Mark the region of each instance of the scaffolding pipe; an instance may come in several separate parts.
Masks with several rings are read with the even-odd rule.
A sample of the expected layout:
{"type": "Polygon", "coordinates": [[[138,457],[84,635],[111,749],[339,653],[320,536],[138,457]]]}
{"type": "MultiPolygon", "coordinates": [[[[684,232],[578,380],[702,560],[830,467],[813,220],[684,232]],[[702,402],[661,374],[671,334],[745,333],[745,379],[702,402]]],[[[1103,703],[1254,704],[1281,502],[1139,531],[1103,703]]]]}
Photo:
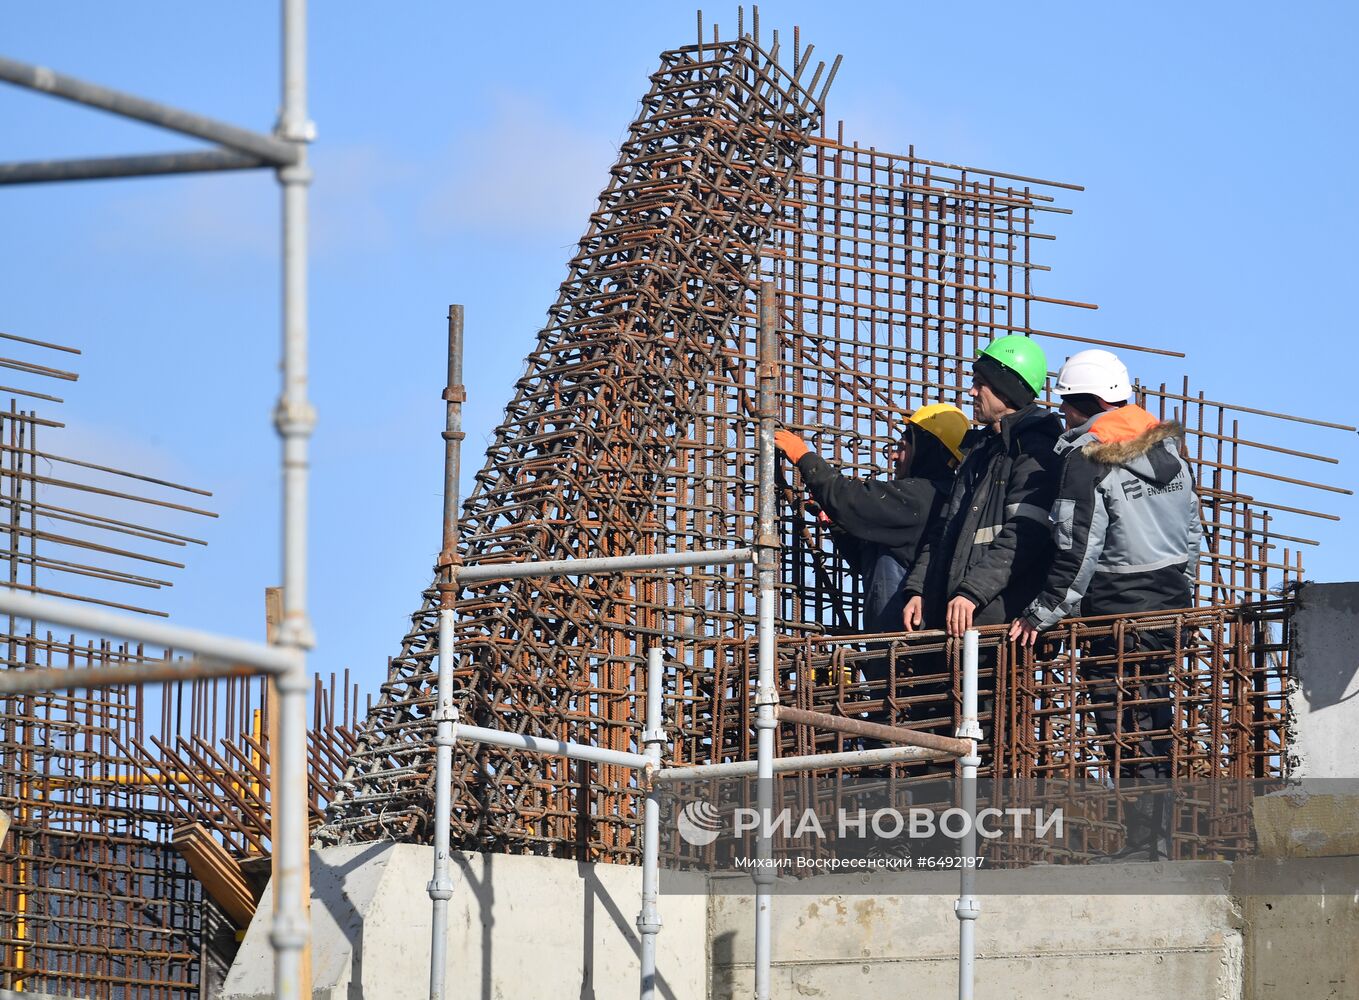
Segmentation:
{"type": "MultiPolygon", "coordinates": [[[[775,774],[837,768],[846,768],[890,764],[905,761],[952,755],[947,753],[913,746],[899,746],[865,750],[781,757],[774,760],[772,769],[775,774]]],[[[750,777],[757,774],[758,761],[734,761],[722,763],[664,768],[652,776],[655,783],[672,783],[691,780],[750,777]]]]}
{"type": "Polygon", "coordinates": [[[445,997],[447,926],[449,903],[453,894],[450,860],[450,833],[452,786],[452,754],[456,741],[457,711],[452,702],[453,665],[456,648],[454,609],[440,608],[438,615],[438,690],[436,712],[436,767],[434,847],[434,874],[427,886],[432,908],[429,990],[430,1000],[441,1000],[445,997]]]}
{"type": "Polygon", "coordinates": [[[272,165],[261,157],[225,149],[205,151],[106,157],[0,163],[0,185],[119,178],[252,169],[272,165]]]}
{"type": "MultiPolygon", "coordinates": [[[[640,968],[640,1000],[656,1000],[656,939],[662,927],[658,906],[659,882],[659,834],[660,812],[659,791],[654,785],[648,789],[643,808],[642,879],[641,908],[636,921],[641,941],[640,968]]],[[[662,713],[662,690],[664,667],[664,653],[658,646],[648,649],[645,728],[641,736],[649,771],[654,775],[660,768],[665,741],[662,713]]]]}
{"type": "Polygon", "coordinates": [[[955,757],[964,756],[972,750],[972,744],[967,740],[952,738],[932,733],[924,732],[786,706],[778,706],[774,712],[780,721],[812,726],[832,731],[889,742],[924,748],[955,757]]]}
{"type": "Polygon", "coordinates": [[[457,568],[456,577],[459,586],[491,580],[557,576],[576,576],[728,564],[743,564],[755,561],[755,551],[747,548],[690,551],[609,557],[601,557],[555,560],[533,560],[513,563],[485,564],[457,568]]]}
{"type": "MultiPolygon", "coordinates": [[[[281,674],[293,668],[296,655],[288,650],[192,629],[146,621],[83,606],[29,596],[8,590],[0,590],[0,613],[72,628],[84,632],[114,636],[147,643],[163,648],[196,654],[204,659],[244,664],[270,674],[281,674]]],[[[126,671],[129,683],[136,681],[129,666],[108,669],[126,671]]],[[[0,684],[4,683],[10,671],[0,672],[0,684]]],[[[22,672],[13,672],[16,677],[23,676],[22,672]]]]}
{"type": "MultiPolygon", "coordinates": [[[[301,148],[293,144],[289,135],[269,136],[62,74],[45,67],[37,66],[0,56],[0,80],[74,102],[220,144],[234,150],[259,157],[274,165],[283,166],[300,162],[301,148]]],[[[295,0],[284,0],[288,5],[295,0]]]]}
{"type": "Polygon", "coordinates": [[[771,1000],[770,972],[772,952],[772,889],[775,878],[769,829],[771,819],[778,695],[775,671],[775,610],[779,539],[776,533],[776,511],[774,449],[777,361],[774,284],[763,280],[759,287],[757,391],[758,437],[758,535],[756,540],[758,595],[758,674],[756,694],[758,836],[753,877],[756,893],[755,916],[755,1000],[771,1000]]]}
{"type": "Polygon", "coordinates": [[[458,722],[454,728],[455,738],[515,750],[522,750],[545,755],[645,770],[649,762],[645,755],[584,744],[538,737],[496,729],[465,725],[458,722]]]}
{"type": "Polygon", "coordinates": [[[196,658],[153,662],[131,662],[109,667],[18,669],[12,668],[0,671],[0,696],[46,692],[88,690],[127,685],[205,680],[227,677],[252,676],[260,672],[257,667],[237,662],[207,658],[196,658]]]}
{"type": "Polygon", "coordinates": [[[438,670],[435,737],[436,753],[434,872],[427,889],[432,905],[429,1000],[443,1000],[446,988],[447,919],[453,887],[451,875],[450,834],[452,788],[452,755],[456,740],[457,711],[453,699],[454,669],[456,653],[455,609],[457,593],[453,576],[458,560],[458,520],[461,432],[461,404],[466,397],[462,379],[463,339],[463,306],[452,304],[448,313],[448,379],[443,395],[446,405],[444,472],[443,543],[440,560],[440,609],[438,613],[438,670]]]}
{"type": "Polygon", "coordinates": [[[970,862],[976,857],[977,847],[976,815],[977,811],[977,775],[980,759],[977,746],[982,737],[978,716],[978,656],[979,634],[976,629],[965,631],[963,647],[963,666],[962,719],[956,735],[971,744],[970,752],[960,758],[962,785],[962,807],[969,820],[961,848],[960,894],[955,904],[955,913],[959,922],[959,1000],[973,1000],[975,971],[975,923],[980,913],[980,901],[974,896],[976,869],[970,862]]]}
{"type": "Polygon", "coordinates": [[[278,860],[274,918],[270,938],[275,954],[275,996],[296,1000],[312,994],[306,953],[310,937],[307,803],[306,652],[314,643],[307,610],[307,513],[308,439],[315,425],[315,414],[308,397],[308,310],[307,306],[308,190],[312,177],[305,150],[315,131],[306,114],[306,0],[282,0],[282,112],[272,144],[282,145],[278,150],[210,134],[203,135],[284,164],[277,172],[282,189],[282,390],[273,420],[282,444],[282,532],[283,618],[277,633],[278,645],[290,653],[290,669],[278,677],[280,746],[276,755],[271,837],[278,860]]]}

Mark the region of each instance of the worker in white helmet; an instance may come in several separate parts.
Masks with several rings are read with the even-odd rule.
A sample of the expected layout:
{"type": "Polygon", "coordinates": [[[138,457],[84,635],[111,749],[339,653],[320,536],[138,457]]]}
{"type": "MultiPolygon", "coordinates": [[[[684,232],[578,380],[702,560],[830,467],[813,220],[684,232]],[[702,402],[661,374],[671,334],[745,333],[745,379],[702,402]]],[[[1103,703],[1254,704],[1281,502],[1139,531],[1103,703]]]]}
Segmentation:
{"type": "MultiPolygon", "coordinates": [[[[1133,393],[1126,365],[1109,350],[1091,349],[1072,355],[1060,370],[1055,388],[1067,428],[1054,449],[1062,463],[1058,494],[1050,515],[1056,552],[1043,589],[1010,628],[1010,637],[1027,645],[1069,614],[1096,616],[1188,608],[1194,604],[1202,526],[1191,471],[1180,452],[1184,430],[1178,422],[1160,421],[1128,399],[1133,393]]],[[[1095,640],[1081,667],[1101,733],[1144,733],[1120,771],[1124,784],[1162,781],[1170,776],[1172,707],[1169,692],[1170,656],[1137,656],[1174,649],[1174,631],[1138,628],[1123,633],[1124,677],[1116,680],[1118,647],[1114,638],[1095,640]],[[1119,690],[1137,690],[1120,717],[1115,705],[1119,690]]],[[[1127,846],[1110,860],[1155,860],[1167,856],[1169,832],[1165,795],[1143,797],[1129,809],[1127,846]]]]}

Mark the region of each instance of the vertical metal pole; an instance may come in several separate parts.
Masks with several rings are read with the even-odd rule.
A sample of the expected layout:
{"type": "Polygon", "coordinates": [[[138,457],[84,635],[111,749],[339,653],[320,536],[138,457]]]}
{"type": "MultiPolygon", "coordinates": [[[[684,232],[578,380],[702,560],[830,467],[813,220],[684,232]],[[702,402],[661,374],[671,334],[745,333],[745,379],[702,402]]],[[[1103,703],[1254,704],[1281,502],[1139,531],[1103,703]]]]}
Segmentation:
{"type": "Polygon", "coordinates": [[[968,864],[977,854],[976,816],[977,812],[977,773],[980,762],[977,746],[982,737],[978,716],[978,651],[979,633],[974,629],[964,633],[963,667],[962,720],[955,736],[973,741],[972,752],[960,759],[962,786],[962,807],[969,819],[967,833],[961,846],[960,894],[954,906],[960,929],[959,950],[959,1000],[973,1000],[975,963],[975,923],[980,913],[980,901],[973,895],[977,870],[968,864]]]}
{"type": "MultiPolygon", "coordinates": [[[[659,826],[660,806],[657,787],[651,786],[647,791],[644,807],[641,909],[636,922],[641,939],[641,967],[640,1000],[654,1000],[656,993],[656,939],[662,924],[658,908],[659,856],[659,826]]],[[[645,726],[642,738],[649,771],[660,768],[665,737],[662,714],[662,692],[664,665],[664,653],[658,646],[648,649],[645,726]]],[[[643,777],[649,782],[650,773],[643,777]]]]}
{"type": "Polygon", "coordinates": [[[756,889],[755,954],[755,1000],[770,1000],[770,971],[772,951],[772,886],[775,880],[769,831],[773,799],[773,763],[777,722],[774,709],[779,700],[775,672],[775,622],[776,580],[779,553],[774,484],[774,441],[778,350],[773,282],[765,281],[760,284],[757,375],[758,445],[758,536],[756,540],[758,576],[758,675],[756,695],[757,763],[757,801],[760,825],[757,838],[757,861],[753,877],[756,889]]]}
{"type": "Polygon", "coordinates": [[[280,857],[278,890],[271,940],[275,953],[275,996],[296,999],[311,994],[310,983],[305,983],[305,950],[309,944],[308,900],[306,696],[307,692],[306,651],[315,644],[307,612],[307,443],[316,421],[308,396],[307,203],[311,175],[305,148],[315,133],[306,108],[306,0],[283,0],[283,103],[276,134],[297,149],[297,162],[277,171],[282,190],[283,320],[283,386],[273,420],[283,445],[283,516],[282,547],[284,614],[278,644],[295,652],[295,665],[278,679],[280,745],[276,748],[272,848],[280,857]]]}
{"type": "Polygon", "coordinates": [[[458,715],[453,698],[453,675],[456,653],[455,610],[457,587],[459,490],[461,431],[461,403],[466,399],[462,378],[463,348],[463,306],[454,304],[448,310],[448,380],[443,394],[446,404],[443,546],[440,558],[440,609],[438,615],[438,669],[435,742],[436,748],[434,856],[433,877],[426,887],[432,903],[429,997],[433,1000],[445,998],[447,925],[452,886],[450,865],[451,777],[452,759],[458,715]]]}

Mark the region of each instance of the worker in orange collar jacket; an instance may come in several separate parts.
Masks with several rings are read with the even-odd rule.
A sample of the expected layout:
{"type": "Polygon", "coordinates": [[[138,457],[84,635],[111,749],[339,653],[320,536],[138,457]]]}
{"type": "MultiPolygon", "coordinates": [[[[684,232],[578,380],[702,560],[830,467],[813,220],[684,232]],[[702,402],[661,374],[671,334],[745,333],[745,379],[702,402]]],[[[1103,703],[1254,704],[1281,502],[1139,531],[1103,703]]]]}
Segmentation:
{"type": "MultiPolygon", "coordinates": [[[[1127,400],[1133,392],[1126,365],[1110,351],[1091,349],[1074,354],[1061,369],[1055,388],[1067,428],[1054,449],[1062,462],[1057,496],[1050,514],[1055,552],[1043,589],[1011,626],[1010,636],[1026,645],[1068,615],[1096,616],[1186,608],[1194,604],[1202,526],[1191,470],[1180,452],[1184,431],[1179,423],[1160,421],[1127,400]]],[[[1158,781],[1170,776],[1172,708],[1169,695],[1170,655],[1175,639],[1172,629],[1129,628],[1123,633],[1123,678],[1117,678],[1119,651],[1116,639],[1095,639],[1080,665],[1099,729],[1103,734],[1138,732],[1148,734],[1129,745],[1119,777],[1158,781]],[[1136,691],[1121,719],[1114,705],[1119,691],[1136,691]]],[[[1168,852],[1165,817],[1129,816],[1128,843],[1118,860],[1155,860],[1168,852]]]]}

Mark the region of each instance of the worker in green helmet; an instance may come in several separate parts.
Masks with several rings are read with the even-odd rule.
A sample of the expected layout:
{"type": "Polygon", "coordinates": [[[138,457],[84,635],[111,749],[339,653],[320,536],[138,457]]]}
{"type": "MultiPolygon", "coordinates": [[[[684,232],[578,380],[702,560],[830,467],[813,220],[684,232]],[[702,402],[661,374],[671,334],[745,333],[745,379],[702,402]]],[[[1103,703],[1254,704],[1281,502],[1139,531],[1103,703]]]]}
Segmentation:
{"type": "Polygon", "coordinates": [[[1035,403],[1048,377],[1045,355],[1037,343],[1026,337],[1012,334],[993,341],[974,362],[971,394],[974,420],[982,426],[971,431],[962,448],[966,456],[955,477],[944,516],[926,541],[903,588],[908,597],[903,613],[905,629],[940,628],[958,636],[971,627],[1012,621],[1042,589],[1053,550],[1048,516],[1055,495],[1058,463],[1053,448],[1063,429],[1059,417],[1035,403]]]}

